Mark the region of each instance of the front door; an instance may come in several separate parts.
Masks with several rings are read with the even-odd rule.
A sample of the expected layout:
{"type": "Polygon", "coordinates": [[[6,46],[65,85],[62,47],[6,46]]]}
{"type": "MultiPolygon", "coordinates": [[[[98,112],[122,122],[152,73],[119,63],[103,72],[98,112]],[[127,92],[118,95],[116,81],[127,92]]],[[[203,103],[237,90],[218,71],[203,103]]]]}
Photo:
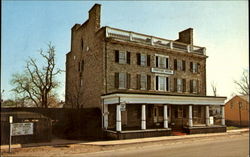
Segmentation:
{"type": "Polygon", "coordinates": [[[186,117],[186,111],[184,106],[180,105],[172,105],[171,112],[171,127],[173,131],[181,131],[183,130],[184,122],[184,117],[186,117]]]}

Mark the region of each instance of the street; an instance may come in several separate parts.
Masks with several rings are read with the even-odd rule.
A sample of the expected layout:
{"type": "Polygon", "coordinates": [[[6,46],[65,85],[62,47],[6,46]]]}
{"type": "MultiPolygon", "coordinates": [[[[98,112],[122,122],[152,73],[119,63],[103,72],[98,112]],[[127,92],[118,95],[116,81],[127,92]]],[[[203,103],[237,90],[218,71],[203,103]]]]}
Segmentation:
{"type": "Polygon", "coordinates": [[[114,150],[103,152],[92,153],[84,154],[80,154],[74,155],[74,157],[78,156],[99,157],[130,157],[134,156],[139,157],[164,157],[168,156],[173,157],[248,157],[249,153],[249,134],[244,134],[240,136],[239,135],[231,137],[217,138],[213,139],[213,138],[205,140],[197,140],[181,141],[174,143],[158,145],[138,147],[128,148],[120,150],[114,150]]]}

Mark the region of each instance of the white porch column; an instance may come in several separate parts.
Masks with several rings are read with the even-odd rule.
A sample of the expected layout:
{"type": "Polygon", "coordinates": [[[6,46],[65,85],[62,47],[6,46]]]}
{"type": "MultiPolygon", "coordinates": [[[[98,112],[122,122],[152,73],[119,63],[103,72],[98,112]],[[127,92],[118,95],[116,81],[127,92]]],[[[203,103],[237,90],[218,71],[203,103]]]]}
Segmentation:
{"type": "Polygon", "coordinates": [[[116,131],[122,131],[121,124],[121,115],[120,104],[116,106],[116,131]]]}
{"type": "Polygon", "coordinates": [[[207,104],[206,109],[206,124],[207,126],[210,125],[209,122],[209,106],[207,104]]]}
{"type": "Polygon", "coordinates": [[[189,127],[192,127],[193,126],[192,115],[192,105],[189,105],[189,127]]]}
{"type": "Polygon", "coordinates": [[[166,105],[164,105],[164,128],[168,128],[168,114],[167,109],[168,111],[168,106],[166,105]]]}
{"type": "Polygon", "coordinates": [[[105,104],[104,107],[104,128],[107,129],[108,127],[108,113],[109,115],[108,110],[108,104],[105,104]]]}
{"type": "Polygon", "coordinates": [[[222,119],[221,120],[221,125],[225,125],[225,118],[224,105],[222,105],[221,108],[222,119]]]}
{"type": "Polygon", "coordinates": [[[144,130],[146,129],[146,105],[142,105],[141,119],[141,129],[144,130]]]}

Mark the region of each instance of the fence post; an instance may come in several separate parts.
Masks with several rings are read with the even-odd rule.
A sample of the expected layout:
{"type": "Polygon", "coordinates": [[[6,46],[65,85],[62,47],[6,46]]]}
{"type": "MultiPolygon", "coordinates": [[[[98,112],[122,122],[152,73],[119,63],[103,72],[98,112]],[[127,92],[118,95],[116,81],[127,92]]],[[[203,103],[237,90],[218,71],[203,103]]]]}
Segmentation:
{"type": "Polygon", "coordinates": [[[9,133],[9,153],[11,153],[11,141],[12,131],[12,127],[13,117],[11,116],[9,116],[10,132],[9,133]]]}

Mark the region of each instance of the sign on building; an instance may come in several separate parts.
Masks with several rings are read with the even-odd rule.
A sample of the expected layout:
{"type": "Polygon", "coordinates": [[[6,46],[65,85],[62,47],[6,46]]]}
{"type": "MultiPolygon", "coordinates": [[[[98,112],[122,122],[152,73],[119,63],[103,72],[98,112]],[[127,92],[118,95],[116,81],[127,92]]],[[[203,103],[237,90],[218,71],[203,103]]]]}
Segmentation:
{"type": "Polygon", "coordinates": [[[126,111],[126,103],[124,102],[123,101],[120,105],[120,110],[122,111],[126,111]]]}
{"type": "Polygon", "coordinates": [[[173,70],[163,69],[156,68],[152,68],[151,71],[155,73],[169,74],[173,74],[173,70]]]}
{"type": "Polygon", "coordinates": [[[32,135],[33,133],[33,123],[14,123],[12,124],[11,125],[12,128],[11,131],[12,129],[11,134],[12,136],[27,135],[32,135]]]}

